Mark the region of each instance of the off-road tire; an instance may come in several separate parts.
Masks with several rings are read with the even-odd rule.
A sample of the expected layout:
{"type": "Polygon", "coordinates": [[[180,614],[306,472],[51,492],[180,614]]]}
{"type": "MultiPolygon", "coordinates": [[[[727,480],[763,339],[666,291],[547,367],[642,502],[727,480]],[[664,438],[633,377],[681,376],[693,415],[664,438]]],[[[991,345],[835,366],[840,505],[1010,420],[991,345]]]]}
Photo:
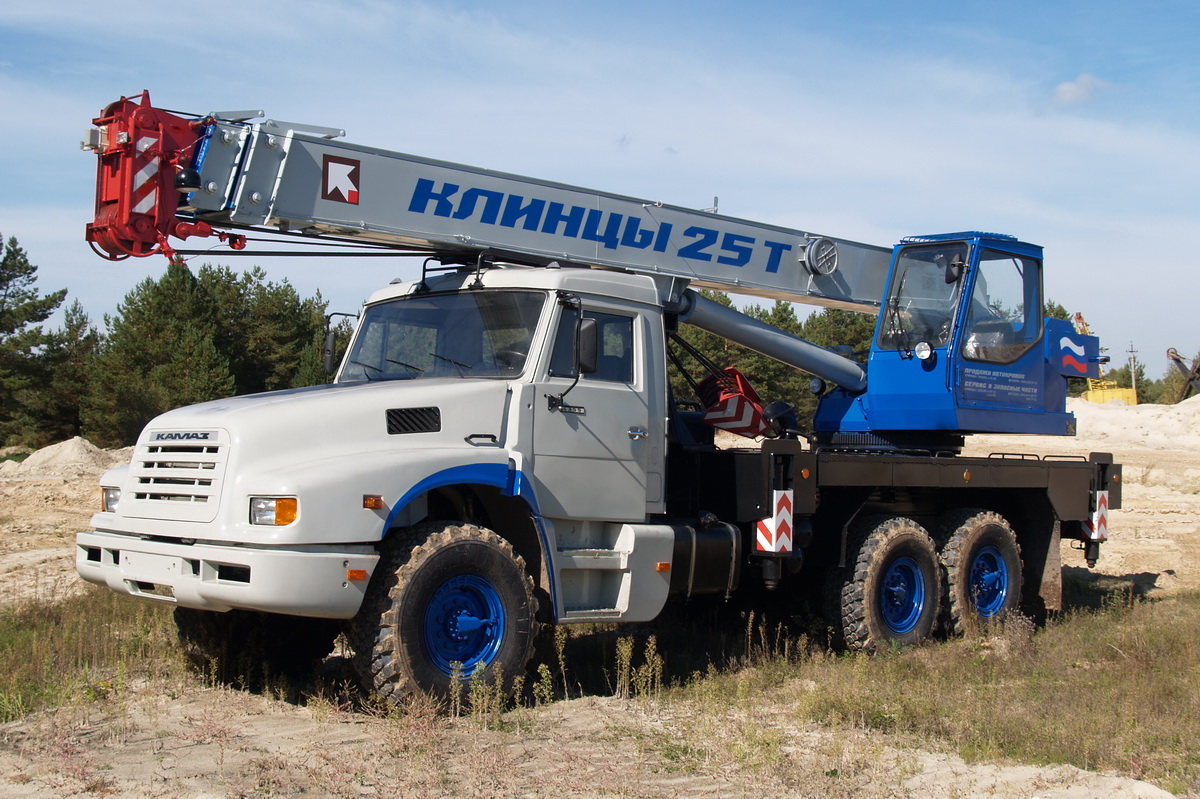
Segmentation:
{"type": "Polygon", "coordinates": [[[832,615],[841,644],[853,651],[877,652],[896,646],[911,646],[930,638],[938,618],[940,587],[940,571],[933,541],[925,529],[910,519],[894,516],[876,516],[861,519],[852,526],[847,548],[849,567],[830,574],[826,598],[827,614],[832,615]]]}
{"type": "MultiPolygon", "coordinates": [[[[450,697],[453,677],[446,662],[454,642],[448,628],[431,609],[450,607],[445,593],[464,580],[469,582],[467,592],[479,585],[484,595],[493,600],[503,628],[502,634],[484,633],[494,637],[481,651],[472,654],[485,666],[480,678],[494,686],[497,673],[502,674],[504,692],[511,691],[513,678],[524,674],[532,654],[539,626],[533,584],[524,561],[506,540],[490,530],[470,524],[438,522],[419,525],[404,531],[397,531],[382,545],[381,556],[360,611],[348,628],[348,637],[355,651],[354,665],[365,688],[392,705],[418,692],[443,701],[450,697]]],[[[473,669],[466,664],[459,679],[471,679],[473,669]]]]}
{"type": "Polygon", "coordinates": [[[943,625],[949,635],[962,635],[972,624],[1000,620],[1020,606],[1022,587],[1022,565],[1020,551],[1014,532],[1005,518],[994,512],[978,509],[963,509],[946,515],[939,524],[940,559],[943,570],[944,610],[943,625]]]}
{"type": "Polygon", "coordinates": [[[331,651],[340,627],[338,621],[243,610],[220,612],[178,607],[174,611],[179,641],[190,664],[201,674],[220,683],[256,689],[263,687],[271,678],[282,677],[294,680],[309,676],[331,651]]]}

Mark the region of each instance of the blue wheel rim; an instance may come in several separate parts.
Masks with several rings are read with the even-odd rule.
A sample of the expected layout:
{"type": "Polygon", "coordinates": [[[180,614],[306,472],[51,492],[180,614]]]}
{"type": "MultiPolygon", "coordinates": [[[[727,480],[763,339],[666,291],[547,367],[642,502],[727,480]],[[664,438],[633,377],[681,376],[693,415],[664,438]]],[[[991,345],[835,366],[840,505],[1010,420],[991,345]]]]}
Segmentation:
{"type": "Polygon", "coordinates": [[[978,614],[984,618],[990,618],[1002,610],[1005,605],[1009,580],[1008,567],[1003,555],[997,547],[988,545],[978,551],[970,564],[969,583],[972,598],[978,614]]]}
{"type": "Polygon", "coordinates": [[[912,631],[916,626],[925,608],[926,588],[924,577],[918,564],[912,557],[899,557],[891,563],[884,574],[879,591],[879,599],[882,618],[893,634],[902,635],[912,631]]]}
{"type": "Polygon", "coordinates": [[[461,663],[459,674],[465,677],[471,675],[478,664],[488,665],[496,656],[503,640],[505,628],[505,613],[499,594],[489,581],[476,575],[459,575],[448,580],[433,594],[425,613],[423,623],[423,636],[427,652],[433,664],[448,676],[454,674],[452,663],[461,663]]]}

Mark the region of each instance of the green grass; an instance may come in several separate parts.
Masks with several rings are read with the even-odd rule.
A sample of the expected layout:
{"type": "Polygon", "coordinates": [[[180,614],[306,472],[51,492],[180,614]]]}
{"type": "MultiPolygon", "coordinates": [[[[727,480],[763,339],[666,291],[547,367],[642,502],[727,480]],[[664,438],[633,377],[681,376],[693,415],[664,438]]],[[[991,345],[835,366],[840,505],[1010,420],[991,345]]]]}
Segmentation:
{"type": "Polygon", "coordinates": [[[91,586],[81,594],[55,603],[29,602],[0,610],[0,721],[8,721],[42,709],[64,705],[75,701],[100,698],[118,689],[129,680],[179,663],[174,644],[175,636],[170,607],[122,596],[101,588],[91,586]]]}
{"type": "MultiPolygon", "coordinates": [[[[758,722],[766,711],[799,726],[816,723],[834,730],[863,730],[894,737],[902,745],[957,751],[965,760],[1008,760],[1033,764],[1066,764],[1145,779],[1177,793],[1200,793],[1200,593],[1149,602],[1118,592],[1052,620],[1041,630],[1021,618],[950,641],[871,657],[832,654],[825,646],[819,623],[784,613],[766,620],[754,613],[697,605],[674,611],[656,624],[559,628],[543,674],[530,676],[530,703],[540,704],[561,696],[610,695],[664,709],[685,705],[702,710],[693,716],[710,727],[663,729],[661,738],[645,741],[677,769],[725,757],[737,768],[773,770],[788,758],[780,731],[758,722]]],[[[118,695],[130,684],[171,675],[173,679],[203,681],[201,676],[185,677],[169,607],[91,587],[81,595],[52,604],[29,603],[0,611],[0,720],[10,720],[42,709],[118,695]]],[[[468,684],[461,701],[488,727],[500,718],[500,699],[468,684]]],[[[327,690],[314,680],[286,694],[310,701],[327,690]]],[[[347,692],[338,707],[355,705],[347,692]]]]}
{"type": "Polygon", "coordinates": [[[679,689],[681,697],[751,697],[786,708],[790,715],[832,726],[875,730],[956,750],[966,761],[1009,760],[1032,764],[1071,764],[1084,769],[1115,772],[1153,782],[1174,793],[1200,792],[1200,595],[1190,594],[1158,602],[1111,601],[1103,609],[1074,611],[1038,631],[1024,618],[951,641],[873,657],[835,654],[797,642],[789,655],[762,649],[745,657],[754,669],[713,674],[679,689]]]}

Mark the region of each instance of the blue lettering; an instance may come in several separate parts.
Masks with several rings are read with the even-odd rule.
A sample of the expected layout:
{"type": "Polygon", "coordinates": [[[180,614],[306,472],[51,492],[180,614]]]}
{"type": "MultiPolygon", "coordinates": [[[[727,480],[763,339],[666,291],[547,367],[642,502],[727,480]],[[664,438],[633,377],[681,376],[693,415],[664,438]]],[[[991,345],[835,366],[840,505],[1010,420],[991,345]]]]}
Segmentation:
{"type": "Polygon", "coordinates": [[[569,237],[577,237],[583,220],[585,209],[580,206],[572,206],[568,212],[564,213],[565,206],[561,203],[551,202],[546,213],[541,232],[546,233],[557,234],[559,223],[564,223],[564,229],[561,235],[569,237]]]}
{"type": "Polygon", "coordinates": [[[766,269],[766,273],[774,273],[778,272],[783,252],[791,250],[792,246],[789,244],[778,242],[764,241],[764,246],[766,246],[770,252],[766,269]]]}
{"type": "Polygon", "coordinates": [[[616,213],[610,213],[603,233],[599,233],[599,222],[604,212],[598,209],[590,209],[587,214],[583,229],[582,238],[586,240],[602,242],[607,249],[616,249],[619,243],[618,232],[624,215],[616,213]]]}
{"type": "Polygon", "coordinates": [[[422,177],[417,182],[408,210],[413,213],[426,213],[430,200],[435,203],[434,214],[438,216],[449,217],[453,209],[453,205],[449,198],[459,191],[459,186],[455,184],[445,183],[440,193],[434,191],[434,181],[422,177]]]}
{"type": "Polygon", "coordinates": [[[631,216],[626,218],[625,226],[621,236],[621,245],[641,249],[648,247],[653,239],[653,232],[648,229],[640,229],[640,218],[631,216]]]}
{"type": "Polygon", "coordinates": [[[522,229],[536,231],[540,223],[545,206],[545,200],[531,199],[528,204],[522,205],[524,198],[518,195],[508,195],[501,220],[500,225],[506,227],[515,227],[520,220],[522,229]]]}
{"type": "Polygon", "coordinates": [[[457,211],[453,215],[453,219],[467,219],[474,214],[477,202],[481,197],[484,201],[484,208],[479,221],[485,224],[495,224],[500,212],[500,208],[504,195],[499,192],[472,188],[464,192],[457,211]]]}
{"type": "Polygon", "coordinates": [[[655,252],[665,252],[668,246],[673,226],[671,223],[663,223],[660,224],[655,240],[653,248],[655,252]]]}
{"type": "Polygon", "coordinates": [[[753,252],[752,246],[756,240],[752,237],[726,232],[722,240],[721,250],[734,255],[724,255],[717,258],[718,263],[739,267],[744,267],[750,260],[753,252]]]}
{"type": "Polygon", "coordinates": [[[718,231],[698,226],[691,226],[684,231],[684,236],[698,240],[680,249],[679,256],[683,258],[706,261],[712,260],[712,254],[705,251],[716,243],[718,235],[718,231]]]}

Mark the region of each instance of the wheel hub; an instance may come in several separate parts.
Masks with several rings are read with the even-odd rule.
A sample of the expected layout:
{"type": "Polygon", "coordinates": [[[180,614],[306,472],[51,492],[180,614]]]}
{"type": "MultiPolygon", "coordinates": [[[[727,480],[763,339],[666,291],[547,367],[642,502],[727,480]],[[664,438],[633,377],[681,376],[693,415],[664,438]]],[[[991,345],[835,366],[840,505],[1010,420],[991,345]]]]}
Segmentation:
{"type": "Polygon", "coordinates": [[[1005,606],[1009,578],[1007,564],[1001,552],[994,546],[986,546],[978,552],[972,562],[970,572],[970,589],[977,611],[981,617],[988,618],[995,615],[1005,606]]]}
{"type": "Polygon", "coordinates": [[[505,613],[499,594],[489,581],[476,575],[459,575],[448,580],[434,592],[426,609],[422,630],[426,649],[432,662],[446,674],[454,674],[457,664],[458,674],[470,675],[478,665],[488,665],[496,656],[503,638],[505,621],[505,613]]]}
{"type": "Polygon", "coordinates": [[[891,563],[884,574],[880,589],[880,605],[884,622],[893,633],[901,635],[909,632],[915,627],[921,616],[925,605],[925,585],[923,576],[917,562],[910,557],[901,557],[891,563]]]}

